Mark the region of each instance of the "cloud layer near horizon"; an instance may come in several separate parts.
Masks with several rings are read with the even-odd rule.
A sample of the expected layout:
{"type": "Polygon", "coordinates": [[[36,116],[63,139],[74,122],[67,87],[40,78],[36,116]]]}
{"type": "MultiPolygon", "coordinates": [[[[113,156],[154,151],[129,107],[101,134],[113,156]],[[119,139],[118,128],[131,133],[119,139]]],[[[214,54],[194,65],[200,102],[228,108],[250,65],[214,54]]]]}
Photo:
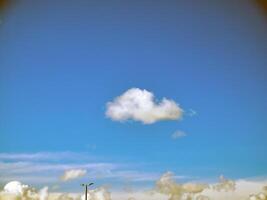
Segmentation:
{"type": "MultiPolygon", "coordinates": [[[[235,181],[221,177],[219,183],[211,184],[195,183],[191,182],[185,183],[178,183],[175,179],[175,175],[170,172],[165,172],[155,183],[155,189],[150,190],[150,192],[146,191],[119,192],[117,191],[111,192],[106,188],[101,186],[92,190],[88,190],[88,200],[144,200],[142,199],[151,200],[223,200],[227,199],[232,200],[267,200],[267,182],[256,182],[241,180],[235,181]],[[220,189],[218,191],[218,184],[220,189]],[[229,191],[229,185],[231,186],[229,191]]],[[[85,200],[83,193],[57,193],[49,192],[49,188],[45,186],[38,191],[33,187],[17,181],[13,181],[6,184],[2,191],[0,189],[0,200],[85,200]]]]}
{"type": "Polygon", "coordinates": [[[145,124],[151,124],[163,120],[177,120],[182,117],[183,111],[181,107],[175,101],[165,98],[164,98],[158,103],[155,101],[153,93],[148,91],[137,88],[131,88],[125,92],[121,95],[115,98],[112,102],[108,102],[107,105],[106,116],[110,118],[115,121],[120,121],[120,122],[124,121],[129,120],[139,121],[145,124]]]}
{"type": "MultiPolygon", "coordinates": [[[[65,157],[69,159],[67,163],[60,152],[54,153],[44,153],[40,152],[33,154],[0,154],[0,173],[1,177],[0,184],[6,185],[3,191],[0,190],[0,200],[80,200],[83,198],[81,193],[70,194],[69,192],[81,191],[79,184],[75,179],[81,177],[87,171],[88,177],[92,178],[98,183],[109,183],[111,187],[117,184],[131,183],[135,186],[141,182],[148,181],[155,184],[155,188],[150,193],[144,191],[148,188],[139,187],[139,191],[123,192],[115,190],[109,193],[107,189],[102,187],[97,188],[89,193],[88,200],[125,200],[129,199],[142,200],[213,200],[223,200],[227,199],[234,200],[267,200],[267,189],[263,187],[267,185],[267,181],[252,181],[240,180],[236,181],[225,178],[221,176],[218,183],[210,183],[188,182],[188,179],[177,176],[170,172],[167,172],[161,175],[157,173],[134,170],[130,170],[129,166],[126,168],[119,164],[115,163],[93,162],[86,159],[87,155],[70,153],[68,155],[64,153],[65,157]],[[83,163],[79,163],[71,156],[78,156],[83,158],[83,163]],[[63,174],[68,183],[59,181],[59,175],[63,174]],[[57,194],[53,188],[53,186],[58,185],[57,194]],[[32,185],[41,189],[39,191],[28,185],[32,185]],[[62,164],[53,161],[62,159],[62,164]],[[70,184],[68,190],[63,185],[70,184]],[[181,183],[177,182],[178,179],[182,181],[181,183]],[[29,177],[34,177],[34,181],[29,177]],[[80,190],[75,190],[76,186],[80,190]],[[72,158],[74,161],[69,162],[72,158]],[[62,191],[68,191],[67,193],[62,191]]],[[[89,181],[85,179],[81,181],[89,181]]]]}

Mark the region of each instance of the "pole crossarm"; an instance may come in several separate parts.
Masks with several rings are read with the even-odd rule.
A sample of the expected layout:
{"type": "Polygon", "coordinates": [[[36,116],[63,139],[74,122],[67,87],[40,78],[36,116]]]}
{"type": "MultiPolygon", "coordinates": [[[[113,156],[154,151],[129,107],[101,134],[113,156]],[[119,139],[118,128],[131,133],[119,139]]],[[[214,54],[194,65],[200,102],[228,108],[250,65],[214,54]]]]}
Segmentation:
{"type": "Polygon", "coordinates": [[[94,184],[95,183],[91,183],[87,184],[84,183],[80,185],[84,187],[85,187],[85,200],[87,200],[87,195],[88,187],[94,184]]]}

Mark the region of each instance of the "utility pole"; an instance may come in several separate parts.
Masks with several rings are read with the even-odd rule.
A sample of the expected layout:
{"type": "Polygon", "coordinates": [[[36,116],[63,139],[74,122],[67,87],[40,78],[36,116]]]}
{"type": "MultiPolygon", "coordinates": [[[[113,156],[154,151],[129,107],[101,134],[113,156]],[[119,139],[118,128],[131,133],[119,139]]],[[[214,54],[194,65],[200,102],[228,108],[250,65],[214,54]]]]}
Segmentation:
{"type": "Polygon", "coordinates": [[[90,184],[81,184],[81,186],[85,187],[85,200],[87,200],[87,195],[88,187],[94,184],[92,183],[88,183],[90,184]]]}

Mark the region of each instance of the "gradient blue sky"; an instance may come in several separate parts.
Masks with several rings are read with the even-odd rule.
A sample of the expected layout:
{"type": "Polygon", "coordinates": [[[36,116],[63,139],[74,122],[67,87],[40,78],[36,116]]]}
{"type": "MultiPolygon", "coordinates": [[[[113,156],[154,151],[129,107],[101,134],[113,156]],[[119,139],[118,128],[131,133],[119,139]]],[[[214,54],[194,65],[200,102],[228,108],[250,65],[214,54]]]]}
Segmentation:
{"type": "Polygon", "coordinates": [[[36,1],[26,0],[15,3],[6,12],[0,26],[0,88],[1,92],[0,105],[0,152],[5,153],[71,152],[86,154],[108,162],[129,163],[139,166],[140,171],[156,172],[173,171],[178,174],[195,177],[210,178],[223,174],[235,178],[262,176],[267,176],[267,86],[266,82],[267,72],[267,29],[266,18],[258,7],[249,1],[205,1],[201,2],[191,1],[73,1],[36,1]],[[163,121],[148,125],[137,122],[113,122],[105,116],[106,104],[133,86],[153,92],[158,100],[165,97],[175,100],[185,110],[193,109],[198,113],[194,117],[186,116],[180,121],[163,121]],[[171,134],[178,130],[184,131],[188,136],[175,140],[171,140],[171,134]]]}

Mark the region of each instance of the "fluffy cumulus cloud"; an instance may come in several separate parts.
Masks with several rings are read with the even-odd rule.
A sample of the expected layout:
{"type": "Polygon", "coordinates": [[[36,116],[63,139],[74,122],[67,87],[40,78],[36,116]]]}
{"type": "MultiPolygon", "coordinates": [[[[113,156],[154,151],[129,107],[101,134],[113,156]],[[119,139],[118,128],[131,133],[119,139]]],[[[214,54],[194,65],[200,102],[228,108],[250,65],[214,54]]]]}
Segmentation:
{"type": "Polygon", "coordinates": [[[80,178],[86,175],[87,171],[84,169],[69,169],[71,170],[66,170],[62,176],[59,178],[63,181],[67,181],[75,179],[80,178]]]}
{"type": "Polygon", "coordinates": [[[107,105],[106,116],[110,118],[115,121],[121,121],[132,120],[139,121],[145,124],[151,124],[163,120],[177,120],[182,117],[183,111],[181,107],[175,101],[165,98],[163,98],[160,102],[156,102],[153,93],[148,91],[137,88],[132,88],[123,93],[122,95],[115,98],[112,102],[108,102],[107,105]]]}
{"type": "Polygon", "coordinates": [[[220,179],[219,183],[214,185],[213,184],[213,189],[217,191],[226,191],[226,192],[230,191],[234,191],[235,189],[236,184],[235,181],[228,179],[226,179],[222,174],[219,179],[220,179]]]}
{"type": "Polygon", "coordinates": [[[220,178],[219,182],[214,184],[210,184],[209,187],[204,190],[201,194],[202,195],[207,197],[211,200],[223,200],[227,199],[236,200],[267,200],[267,187],[265,186],[267,182],[262,180],[263,181],[255,181],[239,180],[235,181],[230,179],[227,179],[222,176],[220,176],[220,178]]]}
{"type": "Polygon", "coordinates": [[[266,200],[267,193],[262,189],[263,185],[267,182],[250,181],[243,180],[239,180],[235,182],[235,190],[221,190],[219,191],[214,189],[213,186],[217,184],[213,184],[209,186],[211,187],[207,189],[202,192],[202,195],[206,195],[207,196],[212,200],[223,200],[227,199],[234,200],[266,200]]]}
{"type": "Polygon", "coordinates": [[[28,185],[21,184],[20,182],[16,181],[12,181],[10,182],[9,183],[5,185],[4,190],[4,191],[8,193],[12,193],[17,195],[21,195],[30,188],[29,187],[28,185]]]}
{"type": "Polygon", "coordinates": [[[267,200],[267,186],[264,186],[261,192],[257,194],[254,194],[250,195],[249,200],[267,200]]]}
{"type": "Polygon", "coordinates": [[[182,200],[184,199],[189,200],[195,197],[206,188],[207,188],[207,185],[205,184],[190,183],[182,184],[177,183],[174,178],[175,177],[173,173],[169,172],[165,172],[156,183],[156,191],[160,193],[165,194],[169,196],[168,200],[182,200]]]}
{"type": "MultiPolygon", "coordinates": [[[[240,180],[236,181],[220,176],[218,183],[208,184],[190,183],[186,183],[182,184],[176,182],[174,174],[170,172],[165,172],[156,183],[156,192],[167,196],[168,200],[227,200],[225,199],[234,200],[267,200],[267,190],[266,181],[252,181],[240,180]]],[[[159,198],[163,200],[165,198],[159,198]]]]}
{"type": "MultiPolygon", "coordinates": [[[[42,188],[39,192],[37,191],[33,188],[27,185],[21,183],[17,181],[13,181],[8,183],[4,186],[4,190],[0,192],[0,200],[83,200],[85,199],[84,195],[80,194],[58,193],[49,193],[48,191],[48,187],[46,187],[42,188]]],[[[107,190],[107,189],[103,187],[99,187],[94,190],[89,190],[88,193],[88,200],[111,200],[111,198],[110,194],[107,190]]]]}
{"type": "Polygon", "coordinates": [[[0,200],[38,200],[40,199],[38,194],[34,188],[28,186],[17,181],[11,181],[4,186],[4,190],[0,193],[0,200]]]}

